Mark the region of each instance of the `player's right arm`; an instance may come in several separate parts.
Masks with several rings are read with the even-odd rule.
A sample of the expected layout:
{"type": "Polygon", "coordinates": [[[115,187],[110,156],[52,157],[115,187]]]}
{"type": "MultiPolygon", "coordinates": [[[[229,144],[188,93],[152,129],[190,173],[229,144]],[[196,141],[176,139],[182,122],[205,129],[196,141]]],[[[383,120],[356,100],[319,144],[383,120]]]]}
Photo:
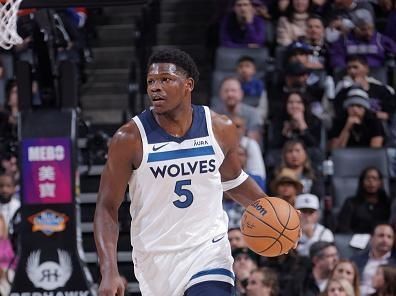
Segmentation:
{"type": "Polygon", "coordinates": [[[138,129],[134,123],[130,122],[121,127],[115,134],[110,143],[107,162],[101,176],[100,184],[94,219],[94,233],[96,246],[99,258],[100,270],[102,277],[99,289],[99,296],[105,296],[124,295],[124,285],[117,268],[117,244],[119,231],[118,228],[118,210],[124,198],[127,185],[132,173],[133,169],[139,166],[141,159],[142,152],[140,135],[138,129]]]}

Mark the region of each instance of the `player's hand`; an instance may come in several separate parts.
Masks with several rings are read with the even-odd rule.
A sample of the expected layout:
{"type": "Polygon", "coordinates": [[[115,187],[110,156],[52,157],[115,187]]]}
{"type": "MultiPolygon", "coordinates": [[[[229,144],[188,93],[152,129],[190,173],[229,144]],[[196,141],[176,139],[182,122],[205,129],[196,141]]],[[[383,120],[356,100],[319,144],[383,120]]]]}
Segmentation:
{"type": "Polygon", "coordinates": [[[118,274],[114,275],[108,275],[104,274],[103,276],[102,274],[102,278],[98,291],[98,295],[101,296],[124,296],[126,285],[125,287],[125,282],[122,277],[118,274]]]}

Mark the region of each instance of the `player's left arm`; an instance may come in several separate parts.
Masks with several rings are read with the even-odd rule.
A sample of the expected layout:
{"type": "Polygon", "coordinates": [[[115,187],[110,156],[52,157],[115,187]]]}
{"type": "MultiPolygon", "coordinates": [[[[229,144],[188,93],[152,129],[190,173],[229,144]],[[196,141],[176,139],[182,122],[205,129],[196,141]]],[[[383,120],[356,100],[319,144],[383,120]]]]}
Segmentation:
{"type": "MultiPolygon", "coordinates": [[[[230,119],[225,116],[219,115],[213,112],[212,117],[213,129],[216,139],[224,152],[225,158],[222,164],[219,168],[223,183],[231,183],[241,177],[242,167],[238,156],[239,138],[236,128],[230,119]]],[[[256,200],[267,196],[256,183],[252,178],[249,177],[237,186],[229,190],[225,191],[227,195],[245,207],[246,207],[256,200]]]]}

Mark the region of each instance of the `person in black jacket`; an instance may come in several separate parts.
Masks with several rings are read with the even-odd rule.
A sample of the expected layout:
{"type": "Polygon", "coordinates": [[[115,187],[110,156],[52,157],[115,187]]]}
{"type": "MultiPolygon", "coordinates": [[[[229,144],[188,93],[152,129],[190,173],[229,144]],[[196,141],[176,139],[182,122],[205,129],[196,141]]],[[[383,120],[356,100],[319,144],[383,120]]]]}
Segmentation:
{"type": "Polygon", "coordinates": [[[375,167],[369,167],[363,170],[359,178],[358,188],[355,196],[347,198],[344,203],[339,214],[339,224],[337,227],[337,232],[350,233],[371,233],[375,225],[379,223],[383,223],[388,221],[390,216],[390,203],[389,198],[384,189],[382,173],[375,167]]]}

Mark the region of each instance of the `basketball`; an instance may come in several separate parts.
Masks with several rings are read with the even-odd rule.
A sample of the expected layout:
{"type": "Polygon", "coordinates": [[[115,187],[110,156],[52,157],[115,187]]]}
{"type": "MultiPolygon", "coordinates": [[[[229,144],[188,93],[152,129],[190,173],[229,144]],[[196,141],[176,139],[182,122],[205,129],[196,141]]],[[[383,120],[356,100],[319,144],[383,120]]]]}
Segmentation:
{"type": "Polygon", "coordinates": [[[288,203],[282,199],[273,197],[259,199],[247,207],[241,219],[241,229],[245,242],[249,248],[260,255],[268,257],[275,257],[287,253],[295,244],[298,240],[300,232],[300,219],[296,210],[288,203]]]}

